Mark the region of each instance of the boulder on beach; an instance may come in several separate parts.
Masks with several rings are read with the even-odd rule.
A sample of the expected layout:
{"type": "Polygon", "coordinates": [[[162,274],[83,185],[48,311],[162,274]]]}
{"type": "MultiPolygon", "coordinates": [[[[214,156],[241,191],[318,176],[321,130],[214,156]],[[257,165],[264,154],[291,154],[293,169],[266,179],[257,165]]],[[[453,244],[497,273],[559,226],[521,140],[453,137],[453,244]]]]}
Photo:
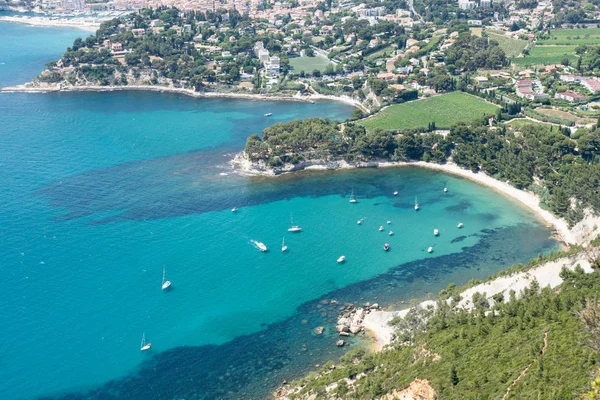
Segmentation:
{"type": "Polygon", "coordinates": [[[314,329],[314,333],[317,335],[321,335],[323,333],[324,329],[324,327],[322,326],[320,326],[314,329]]]}

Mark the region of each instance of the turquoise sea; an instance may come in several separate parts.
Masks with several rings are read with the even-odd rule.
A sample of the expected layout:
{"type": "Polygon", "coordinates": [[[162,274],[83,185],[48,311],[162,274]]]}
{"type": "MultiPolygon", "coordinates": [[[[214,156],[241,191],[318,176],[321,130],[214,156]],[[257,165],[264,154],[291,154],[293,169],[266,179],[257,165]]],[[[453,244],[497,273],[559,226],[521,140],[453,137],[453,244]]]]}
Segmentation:
{"type": "MultiPolygon", "coordinates": [[[[226,161],[243,148],[247,136],[275,122],[315,116],[345,119],[353,110],[339,103],[320,102],[316,104],[192,99],[175,94],[131,93],[0,94],[0,292],[0,399],[44,397],[70,399],[175,399],[263,398],[285,379],[292,379],[346,351],[335,347],[334,323],[339,310],[323,300],[360,303],[368,301],[393,306],[437,292],[451,282],[461,284],[558,248],[549,229],[512,201],[474,183],[440,173],[413,168],[302,173],[274,178],[244,177],[232,170],[226,161]],[[160,291],[163,266],[174,286],[168,293],[160,291]],[[291,213],[304,232],[287,233],[291,213]],[[142,332],[152,344],[151,352],[139,352],[142,332]],[[266,254],[257,251],[250,241],[263,241],[270,249],[266,254]],[[314,336],[311,330],[320,325],[327,327],[324,336],[314,336]],[[422,209],[416,213],[412,207],[416,196],[422,209]],[[349,204],[352,189],[360,202],[349,204]],[[341,254],[348,258],[344,265],[335,262],[341,254]],[[389,252],[381,250],[386,241],[392,246],[389,252]],[[280,252],[283,237],[289,251],[280,252]]],[[[18,84],[33,78],[48,60],[56,59],[81,31],[38,28],[0,23],[0,86],[18,84]]]]}

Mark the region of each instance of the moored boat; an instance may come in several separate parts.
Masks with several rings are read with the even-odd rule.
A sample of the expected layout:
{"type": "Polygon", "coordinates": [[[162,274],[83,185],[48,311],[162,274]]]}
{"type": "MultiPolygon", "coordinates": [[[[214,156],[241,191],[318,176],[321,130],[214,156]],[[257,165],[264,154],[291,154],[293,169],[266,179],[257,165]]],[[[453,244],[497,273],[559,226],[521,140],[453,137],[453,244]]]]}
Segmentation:
{"type": "Polygon", "coordinates": [[[438,229],[434,229],[433,232],[434,236],[438,236],[439,235],[439,231],[438,229]]]}
{"type": "Polygon", "coordinates": [[[142,338],[140,350],[142,351],[146,351],[150,349],[152,345],[151,344],[149,341],[147,344],[145,337],[145,333],[144,331],[142,338]]]}
{"type": "Polygon", "coordinates": [[[301,227],[297,225],[293,225],[293,217],[291,214],[291,225],[289,229],[288,227],[288,232],[301,232],[302,230],[302,228],[301,227]]]}
{"type": "Polygon", "coordinates": [[[286,252],[288,248],[285,244],[285,238],[283,238],[282,241],[282,252],[286,252]]]}
{"type": "Polygon", "coordinates": [[[164,291],[170,288],[171,284],[171,281],[165,279],[166,277],[166,270],[167,269],[163,268],[162,286],[162,288],[163,292],[164,291]]]}
{"type": "Polygon", "coordinates": [[[415,211],[418,211],[420,207],[416,196],[415,198],[415,203],[414,207],[415,211]]]}
{"type": "Polygon", "coordinates": [[[429,247],[427,250],[428,253],[432,253],[433,251],[433,247],[429,247]]]}
{"type": "Polygon", "coordinates": [[[338,264],[339,263],[344,263],[346,259],[347,258],[343,255],[341,256],[337,259],[338,264]]]}
{"type": "Polygon", "coordinates": [[[378,230],[380,231],[380,232],[384,230],[384,227],[382,226],[380,226],[378,230]]]}
{"type": "Polygon", "coordinates": [[[352,203],[357,203],[357,200],[354,195],[353,188],[352,190],[349,202],[352,203]]]}
{"type": "Polygon", "coordinates": [[[463,227],[463,223],[461,222],[459,222],[457,226],[458,229],[459,227],[459,229],[463,227]]]}
{"type": "Polygon", "coordinates": [[[384,251],[389,251],[390,247],[388,243],[385,243],[383,247],[384,251]]]}

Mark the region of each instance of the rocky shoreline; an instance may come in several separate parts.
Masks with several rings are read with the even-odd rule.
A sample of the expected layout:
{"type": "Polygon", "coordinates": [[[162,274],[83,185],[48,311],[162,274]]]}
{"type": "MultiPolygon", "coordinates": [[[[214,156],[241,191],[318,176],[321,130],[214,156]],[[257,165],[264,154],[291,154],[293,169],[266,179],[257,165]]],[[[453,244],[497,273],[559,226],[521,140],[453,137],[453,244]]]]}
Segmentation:
{"type": "Polygon", "coordinates": [[[128,91],[146,91],[181,94],[195,98],[219,98],[242,99],[257,101],[300,101],[304,102],[327,101],[337,101],[360,109],[366,112],[369,112],[361,103],[346,96],[342,97],[315,94],[305,95],[298,93],[294,95],[284,94],[260,94],[237,92],[197,92],[191,89],[179,88],[171,86],[147,85],[106,86],[90,85],[83,86],[79,85],[51,84],[35,82],[31,82],[21,85],[7,87],[0,89],[0,92],[11,93],[11,92],[34,93],[69,92],[105,92],[128,91]]]}

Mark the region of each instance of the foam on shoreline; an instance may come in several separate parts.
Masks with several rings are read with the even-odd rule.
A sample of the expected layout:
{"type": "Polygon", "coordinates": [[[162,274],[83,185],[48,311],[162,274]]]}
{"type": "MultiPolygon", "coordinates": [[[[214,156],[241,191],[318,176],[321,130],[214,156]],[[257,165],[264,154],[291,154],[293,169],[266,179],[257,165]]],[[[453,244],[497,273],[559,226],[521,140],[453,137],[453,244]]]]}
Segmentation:
{"type": "Polygon", "coordinates": [[[167,86],[138,85],[116,86],[97,86],[93,85],[83,86],[67,86],[47,84],[37,86],[30,84],[20,85],[2,88],[0,92],[10,93],[14,92],[33,93],[66,92],[102,92],[125,91],[148,91],[181,94],[196,98],[221,98],[242,99],[258,101],[298,101],[311,102],[319,100],[336,101],[365,110],[364,106],[358,102],[348,97],[327,96],[318,94],[304,95],[260,94],[232,92],[197,92],[191,89],[178,88],[167,86]]]}

